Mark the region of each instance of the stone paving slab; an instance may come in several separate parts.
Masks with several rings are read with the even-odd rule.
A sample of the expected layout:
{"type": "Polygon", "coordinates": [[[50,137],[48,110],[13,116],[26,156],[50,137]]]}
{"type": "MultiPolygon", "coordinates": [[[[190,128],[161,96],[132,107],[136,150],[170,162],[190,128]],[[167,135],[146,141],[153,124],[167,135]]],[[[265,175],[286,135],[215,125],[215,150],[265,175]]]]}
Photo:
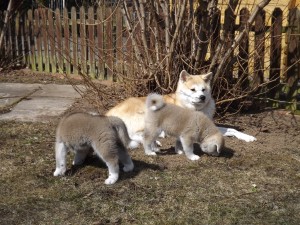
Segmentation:
{"type": "Polygon", "coordinates": [[[21,101],[14,105],[11,111],[7,113],[0,114],[0,120],[7,120],[28,121],[32,122],[39,121],[46,122],[60,115],[64,112],[74,103],[76,99],[81,97],[79,93],[75,91],[71,85],[43,84],[31,84],[9,83],[0,83],[0,107],[7,106],[13,102],[22,99],[21,101]],[[28,98],[24,98],[25,95],[28,98]]]}

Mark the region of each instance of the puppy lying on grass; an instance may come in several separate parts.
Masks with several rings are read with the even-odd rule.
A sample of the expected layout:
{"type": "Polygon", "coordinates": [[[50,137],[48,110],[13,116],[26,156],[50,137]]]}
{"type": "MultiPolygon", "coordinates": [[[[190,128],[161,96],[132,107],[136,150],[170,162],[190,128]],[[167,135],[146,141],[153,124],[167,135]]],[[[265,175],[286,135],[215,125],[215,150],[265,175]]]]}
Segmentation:
{"type": "Polygon", "coordinates": [[[201,150],[211,155],[219,155],[224,145],[224,139],[222,134],[211,119],[208,118],[204,113],[180,107],[173,104],[166,104],[162,96],[157,94],[149,94],[146,100],[146,113],[145,118],[144,141],[144,147],[146,155],[156,155],[154,148],[156,140],[162,131],[166,132],[169,135],[177,137],[175,151],[179,154],[185,153],[188,159],[193,160],[197,160],[201,157],[193,153],[193,143],[200,143],[201,150]]]}
{"type": "Polygon", "coordinates": [[[134,165],[127,151],[127,147],[131,140],[128,135],[126,127],[122,120],[116,117],[108,117],[96,115],[92,115],[87,113],[73,113],[63,118],[60,122],[57,129],[56,136],[55,154],[56,158],[56,169],[54,173],[54,176],[64,175],[66,171],[66,155],[69,150],[71,150],[76,154],[72,165],[79,165],[83,163],[92,146],[97,155],[105,162],[108,168],[109,175],[104,184],[113,184],[118,180],[119,174],[119,160],[124,166],[123,170],[126,172],[133,171],[134,165]]]}

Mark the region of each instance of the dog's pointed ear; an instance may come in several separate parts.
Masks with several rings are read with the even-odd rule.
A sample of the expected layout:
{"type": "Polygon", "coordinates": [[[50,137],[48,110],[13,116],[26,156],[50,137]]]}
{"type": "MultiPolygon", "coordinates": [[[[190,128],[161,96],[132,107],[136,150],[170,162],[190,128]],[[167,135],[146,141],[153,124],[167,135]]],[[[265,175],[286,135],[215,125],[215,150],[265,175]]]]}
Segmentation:
{"type": "Polygon", "coordinates": [[[213,74],[214,73],[210,72],[209,73],[202,75],[203,80],[206,82],[210,82],[213,76],[213,74]]]}
{"type": "Polygon", "coordinates": [[[182,70],[179,77],[180,81],[185,82],[186,82],[188,78],[190,75],[186,70],[182,70]]]}

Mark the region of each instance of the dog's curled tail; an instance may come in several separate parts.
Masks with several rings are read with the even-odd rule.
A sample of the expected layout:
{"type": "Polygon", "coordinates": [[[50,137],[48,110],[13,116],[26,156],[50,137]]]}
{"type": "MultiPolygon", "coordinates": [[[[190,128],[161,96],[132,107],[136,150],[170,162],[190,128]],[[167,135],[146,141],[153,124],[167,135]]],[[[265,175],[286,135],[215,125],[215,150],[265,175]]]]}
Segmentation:
{"type": "Polygon", "coordinates": [[[154,93],[148,95],[146,101],[146,105],[147,109],[148,109],[152,111],[156,111],[160,109],[165,106],[165,102],[162,95],[154,93]]]}
{"type": "Polygon", "coordinates": [[[133,148],[132,140],[130,138],[125,124],[120,118],[112,116],[108,116],[108,118],[111,124],[116,130],[118,134],[119,138],[124,146],[127,148],[128,147],[133,148]]]}

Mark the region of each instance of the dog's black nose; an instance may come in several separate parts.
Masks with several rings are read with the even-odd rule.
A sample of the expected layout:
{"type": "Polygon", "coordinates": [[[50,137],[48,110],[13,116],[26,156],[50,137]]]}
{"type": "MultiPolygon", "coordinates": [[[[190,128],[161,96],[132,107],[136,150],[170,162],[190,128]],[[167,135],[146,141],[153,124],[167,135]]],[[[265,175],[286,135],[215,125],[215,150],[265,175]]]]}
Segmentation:
{"type": "Polygon", "coordinates": [[[201,95],[200,98],[200,100],[205,101],[206,97],[207,96],[201,95]]]}

